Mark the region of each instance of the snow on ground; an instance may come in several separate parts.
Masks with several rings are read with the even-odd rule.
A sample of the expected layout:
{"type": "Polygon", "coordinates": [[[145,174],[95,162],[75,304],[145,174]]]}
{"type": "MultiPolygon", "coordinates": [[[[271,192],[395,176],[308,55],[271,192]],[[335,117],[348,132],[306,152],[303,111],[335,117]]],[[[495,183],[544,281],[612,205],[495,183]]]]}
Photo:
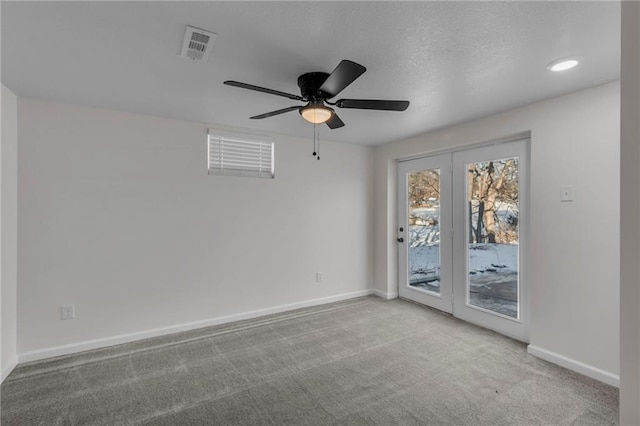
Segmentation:
{"type": "MultiPolygon", "coordinates": [[[[470,303],[512,317],[517,317],[518,265],[518,244],[469,244],[469,271],[470,303]]],[[[408,259],[409,265],[409,284],[414,287],[440,293],[440,261],[439,226],[434,226],[409,226],[409,233],[408,259]]]]}
{"type": "MultiPolygon", "coordinates": [[[[490,244],[471,244],[469,247],[469,273],[471,276],[478,275],[494,272],[513,273],[517,273],[518,245],[514,244],[490,244]]],[[[423,281],[432,279],[436,279],[439,275],[440,255],[440,248],[439,244],[432,244],[415,247],[409,247],[409,260],[410,282],[423,281]]]]}

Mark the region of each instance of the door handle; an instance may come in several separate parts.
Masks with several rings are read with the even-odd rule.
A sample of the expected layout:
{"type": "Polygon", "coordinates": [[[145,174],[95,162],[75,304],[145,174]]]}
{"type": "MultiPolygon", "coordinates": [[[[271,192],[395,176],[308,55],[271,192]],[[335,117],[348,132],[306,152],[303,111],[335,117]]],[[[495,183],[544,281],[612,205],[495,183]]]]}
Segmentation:
{"type": "Polygon", "coordinates": [[[403,243],[404,241],[405,240],[401,237],[399,237],[398,239],[397,237],[397,242],[399,243],[403,243]]]}

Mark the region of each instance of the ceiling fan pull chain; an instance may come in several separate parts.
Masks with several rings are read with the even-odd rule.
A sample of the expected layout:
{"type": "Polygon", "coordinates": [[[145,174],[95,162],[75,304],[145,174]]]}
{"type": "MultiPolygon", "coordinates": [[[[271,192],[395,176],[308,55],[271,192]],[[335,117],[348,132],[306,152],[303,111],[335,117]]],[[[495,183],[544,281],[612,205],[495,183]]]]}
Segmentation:
{"type": "Polygon", "coordinates": [[[317,148],[317,160],[320,160],[320,131],[318,126],[317,148]]]}
{"type": "Polygon", "coordinates": [[[314,140],[314,146],[312,155],[315,157],[317,155],[316,150],[316,132],[317,126],[318,125],[314,124],[314,136],[313,134],[314,140]]]}

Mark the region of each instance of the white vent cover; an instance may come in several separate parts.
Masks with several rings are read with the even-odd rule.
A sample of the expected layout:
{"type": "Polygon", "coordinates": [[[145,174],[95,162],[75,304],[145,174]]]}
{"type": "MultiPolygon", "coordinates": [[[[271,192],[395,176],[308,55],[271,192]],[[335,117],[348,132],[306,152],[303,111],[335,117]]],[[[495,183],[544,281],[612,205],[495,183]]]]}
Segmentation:
{"type": "Polygon", "coordinates": [[[181,56],[191,60],[206,62],[212,49],[217,34],[189,26],[187,25],[181,53],[181,56]]]}

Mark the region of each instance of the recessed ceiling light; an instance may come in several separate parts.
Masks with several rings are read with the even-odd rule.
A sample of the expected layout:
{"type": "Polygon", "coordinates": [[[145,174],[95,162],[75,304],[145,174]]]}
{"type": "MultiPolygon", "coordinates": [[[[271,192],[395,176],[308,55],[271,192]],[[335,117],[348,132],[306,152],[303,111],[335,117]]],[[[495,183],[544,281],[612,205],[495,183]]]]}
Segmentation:
{"type": "Polygon", "coordinates": [[[581,58],[577,57],[573,57],[569,58],[565,58],[557,60],[552,62],[547,65],[547,69],[553,72],[558,72],[565,71],[571,69],[575,67],[579,64],[581,58]]]}

